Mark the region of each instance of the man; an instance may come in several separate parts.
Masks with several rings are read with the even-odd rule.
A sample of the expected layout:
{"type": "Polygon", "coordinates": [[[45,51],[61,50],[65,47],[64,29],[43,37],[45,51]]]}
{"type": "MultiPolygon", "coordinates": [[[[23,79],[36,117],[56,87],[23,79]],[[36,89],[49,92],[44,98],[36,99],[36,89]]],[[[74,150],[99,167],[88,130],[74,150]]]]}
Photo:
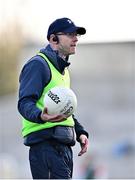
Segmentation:
{"type": "Polygon", "coordinates": [[[19,94],[18,109],[20,113],[23,117],[23,127],[22,132],[24,139],[24,143],[26,146],[30,146],[29,157],[30,165],[33,179],[67,179],[72,178],[73,164],[72,150],[71,147],[75,145],[76,138],[81,146],[81,150],[78,155],[80,156],[86,152],[88,148],[88,134],[74,116],[67,117],[64,115],[50,115],[47,113],[47,109],[43,104],[43,98],[46,92],[53,87],[60,85],[61,86],[69,86],[69,80],[68,67],[70,64],[68,61],[69,55],[75,54],[76,45],[78,40],[78,35],[82,35],[86,33],[85,28],[81,27],[77,27],[70,19],[66,18],[61,18],[56,20],[49,26],[47,36],[49,43],[46,48],[41,49],[39,53],[30,59],[24,66],[20,75],[20,83],[19,94]]]}

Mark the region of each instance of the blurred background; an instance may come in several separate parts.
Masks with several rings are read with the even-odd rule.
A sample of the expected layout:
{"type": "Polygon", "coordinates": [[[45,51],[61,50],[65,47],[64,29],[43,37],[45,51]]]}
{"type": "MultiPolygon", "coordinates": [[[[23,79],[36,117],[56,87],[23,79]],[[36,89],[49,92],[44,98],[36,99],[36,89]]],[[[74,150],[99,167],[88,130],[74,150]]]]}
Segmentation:
{"type": "Polygon", "coordinates": [[[42,0],[0,0],[0,179],[6,178],[7,179],[29,179],[31,177],[28,159],[28,152],[29,148],[24,146],[21,134],[21,117],[17,110],[17,106],[19,82],[19,75],[22,68],[26,61],[38,52],[39,49],[47,45],[46,35],[48,27],[52,21],[60,17],[69,17],[78,25],[86,27],[87,33],[84,37],[80,37],[76,55],[70,57],[71,64],[70,69],[72,80],[72,86],[78,98],[78,107],[76,115],[79,121],[83,124],[90,135],[90,144],[88,153],[79,158],[77,155],[80,150],[78,142],[73,149],[74,155],[74,173],[73,177],[79,179],[101,179],[135,179],[135,86],[135,27],[134,22],[135,12],[134,10],[135,0],[101,0],[85,0],[83,4],[75,1],[69,0],[66,3],[61,0],[54,1],[50,0],[49,2],[42,0]]]}

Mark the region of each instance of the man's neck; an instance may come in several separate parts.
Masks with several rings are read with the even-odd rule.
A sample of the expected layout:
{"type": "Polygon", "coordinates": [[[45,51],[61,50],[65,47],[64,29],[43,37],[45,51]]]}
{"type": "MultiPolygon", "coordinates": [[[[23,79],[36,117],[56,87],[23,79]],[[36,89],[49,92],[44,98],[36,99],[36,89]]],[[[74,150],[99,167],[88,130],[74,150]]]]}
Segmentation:
{"type": "Polygon", "coordinates": [[[53,46],[52,45],[51,43],[50,46],[53,50],[58,52],[58,56],[60,57],[65,61],[67,61],[67,56],[62,53],[58,51],[57,47],[53,46]]]}
{"type": "Polygon", "coordinates": [[[59,57],[60,57],[64,60],[66,61],[66,56],[59,52],[58,53],[59,57]]]}

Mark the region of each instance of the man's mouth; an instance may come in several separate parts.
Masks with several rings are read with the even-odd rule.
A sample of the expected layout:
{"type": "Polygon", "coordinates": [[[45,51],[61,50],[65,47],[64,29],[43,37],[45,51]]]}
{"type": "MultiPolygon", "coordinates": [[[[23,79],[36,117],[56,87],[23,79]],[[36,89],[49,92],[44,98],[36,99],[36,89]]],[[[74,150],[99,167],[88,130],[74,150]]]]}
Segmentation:
{"type": "Polygon", "coordinates": [[[71,47],[76,47],[76,45],[71,45],[71,47]]]}

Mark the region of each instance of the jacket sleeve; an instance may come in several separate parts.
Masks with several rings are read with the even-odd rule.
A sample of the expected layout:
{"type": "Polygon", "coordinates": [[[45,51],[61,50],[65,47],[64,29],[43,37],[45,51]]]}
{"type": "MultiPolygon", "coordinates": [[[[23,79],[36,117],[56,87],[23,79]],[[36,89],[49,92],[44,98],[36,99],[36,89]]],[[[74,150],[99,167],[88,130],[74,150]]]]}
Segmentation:
{"type": "Polygon", "coordinates": [[[73,118],[75,123],[75,130],[77,138],[77,141],[80,142],[79,138],[81,134],[83,134],[87,136],[88,139],[89,137],[89,135],[87,131],[85,130],[84,129],[84,128],[77,120],[73,114],[73,118]]]}
{"type": "Polygon", "coordinates": [[[41,110],[36,107],[36,103],[37,101],[40,97],[45,86],[48,82],[49,77],[50,73],[47,63],[39,58],[34,57],[34,58],[27,63],[26,63],[21,72],[19,81],[20,81],[19,93],[18,108],[19,111],[22,116],[28,120],[32,122],[39,123],[44,123],[40,118],[41,110]]]}

